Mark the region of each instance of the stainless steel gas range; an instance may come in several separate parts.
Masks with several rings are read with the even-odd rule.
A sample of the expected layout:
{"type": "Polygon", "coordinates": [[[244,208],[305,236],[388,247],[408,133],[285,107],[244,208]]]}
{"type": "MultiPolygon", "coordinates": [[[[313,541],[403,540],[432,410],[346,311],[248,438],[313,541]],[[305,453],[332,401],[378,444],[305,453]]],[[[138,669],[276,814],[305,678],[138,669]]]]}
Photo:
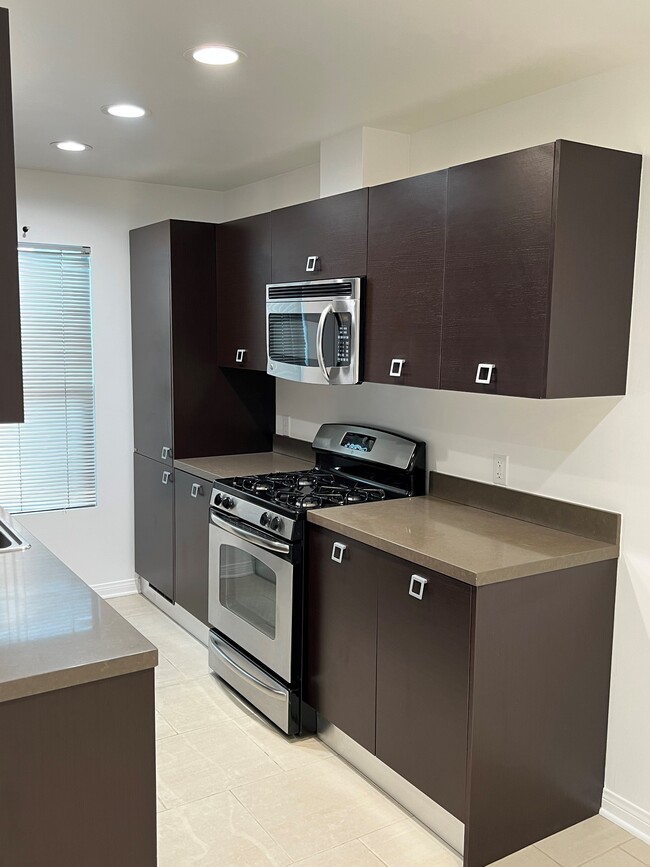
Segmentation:
{"type": "Polygon", "coordinates": [[[307,591],[305,553],[306,514],[311,509],[362,503],[418,495],[425,493],[425,444],[401,435],[357,425],[324,424],[313,441],[315,465],[311,471],[217,479],[212,490],[210,516],[209,603],[210,640],[209,657],[211,669],[288,734],[311,728],[310,710],[302,701],[301,686],[305,644],[303,611],[307,591]]]}

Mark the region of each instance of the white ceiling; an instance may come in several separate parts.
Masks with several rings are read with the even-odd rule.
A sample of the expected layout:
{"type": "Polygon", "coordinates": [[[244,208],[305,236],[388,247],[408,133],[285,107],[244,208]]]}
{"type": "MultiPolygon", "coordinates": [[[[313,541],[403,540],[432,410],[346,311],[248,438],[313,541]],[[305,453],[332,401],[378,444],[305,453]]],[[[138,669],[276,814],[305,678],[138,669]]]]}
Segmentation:
{"type": "Polygon", "coordinates": [[[644,0],[100,0],[8,0],[12,37],[17,162],[19,166],[213,189],[225,189],[315,162],[320,140],[349,128],[365,125],[410,132],[645,57],[650,36],[650,4],[644,0]],[[184,50],[210,41],[231,44],[249,55],[233,67],[207,68],[184,60],[184,50]],[[153,114],[141,121],[113,119],[99,112],[102,104],[127,100],[147,106],[153,114]],[[72,138],[92,144],[94,151],[68,155],[49,146],[49,141],[72,138]]]}

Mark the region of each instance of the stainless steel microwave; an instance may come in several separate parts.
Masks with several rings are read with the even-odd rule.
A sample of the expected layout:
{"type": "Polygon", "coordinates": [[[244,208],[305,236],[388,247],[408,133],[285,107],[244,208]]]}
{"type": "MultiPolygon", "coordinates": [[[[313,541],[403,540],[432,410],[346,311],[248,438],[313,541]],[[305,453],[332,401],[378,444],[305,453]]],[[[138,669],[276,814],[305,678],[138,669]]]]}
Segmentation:
{"type": "Polygon", "coordinates": [[[363,277],[267,285],[266,305],[267,337],[267,372],[277,377],[304,382],[337,385],[360,383],[361,313],[363,277]]]}

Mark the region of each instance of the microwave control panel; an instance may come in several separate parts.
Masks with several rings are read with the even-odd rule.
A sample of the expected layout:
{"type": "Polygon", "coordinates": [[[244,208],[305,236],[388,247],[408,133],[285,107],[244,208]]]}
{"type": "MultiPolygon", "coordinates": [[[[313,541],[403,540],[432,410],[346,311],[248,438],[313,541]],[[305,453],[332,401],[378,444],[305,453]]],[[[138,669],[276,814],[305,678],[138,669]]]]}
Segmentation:
{"type": "Polygon", "coordinates": [[[337,366],[348,366],[351,361],[351,318],[349,314],[339,314],[337,317],[338,323],[337,334],[338,338],[337,343],[337,366]]]}

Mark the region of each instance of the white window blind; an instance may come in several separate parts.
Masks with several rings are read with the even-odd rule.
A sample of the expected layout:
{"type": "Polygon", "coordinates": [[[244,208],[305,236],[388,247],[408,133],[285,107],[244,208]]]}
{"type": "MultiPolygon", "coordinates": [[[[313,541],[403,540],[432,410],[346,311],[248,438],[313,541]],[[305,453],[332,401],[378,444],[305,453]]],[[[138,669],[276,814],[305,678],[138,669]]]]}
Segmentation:
{"type": "Polygon", "coordinates": [[[96,506],[95,434],[90,265],[90,248],[20,244],[18,254],[19,262],[25,413],[25,424],[0,425],[0,504],[11,512],[28,512],[96,506]]]}

